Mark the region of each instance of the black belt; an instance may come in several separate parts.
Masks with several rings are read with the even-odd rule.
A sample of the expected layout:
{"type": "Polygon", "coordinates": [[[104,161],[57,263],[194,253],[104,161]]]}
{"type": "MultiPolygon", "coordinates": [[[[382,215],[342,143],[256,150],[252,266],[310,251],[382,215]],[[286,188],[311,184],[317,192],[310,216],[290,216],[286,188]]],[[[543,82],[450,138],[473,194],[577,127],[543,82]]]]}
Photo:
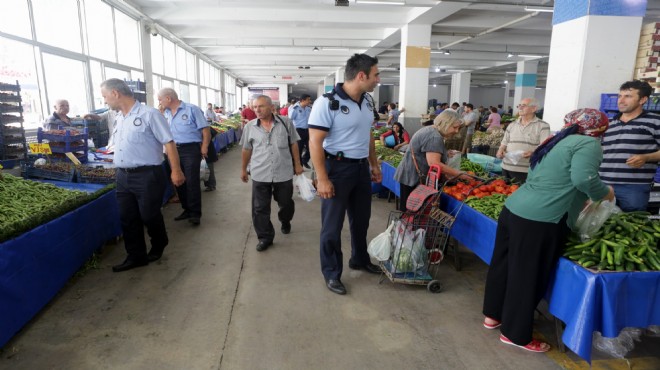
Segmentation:
{"type": "Polygon", "coordinates": [[[325,152],[325,158],[343,162],[352,163],[368,163],[368,158],[354,159],[356,158],[349,158],[341,156],[334,155],[327,152],[325,152]]]}
{"type": "Polygon", "coordinates": [[[201,145],[201,142],[192,142],[190,143],[178,143],[177,142],[176,147],[183,147],[195,145],[197,146],[201,145]]]}
{"type": "Polygon", "coordinates": [[[130,168],[118,168],[119,170],[124,172],[127,173],[134,173],[152,170],[158,167],[160,167],[163,165],[152,165],[148,166],[142,166],[130,168]]]}

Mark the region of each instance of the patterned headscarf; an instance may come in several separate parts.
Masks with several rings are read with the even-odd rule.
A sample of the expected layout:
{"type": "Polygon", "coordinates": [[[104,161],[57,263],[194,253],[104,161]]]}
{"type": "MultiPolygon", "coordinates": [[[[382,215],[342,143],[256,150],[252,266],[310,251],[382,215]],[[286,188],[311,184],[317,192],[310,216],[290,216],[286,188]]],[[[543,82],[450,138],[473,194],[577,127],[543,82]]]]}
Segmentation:
{"type": "Polygon", "coordinates": [[[609,126],[609,120],[606,114],[598,110],[589,108],[575,110],[569,113],[564,117],[565,127],[573,125],[578,125],[578,133],[587,136],[598,137],[602,136],[609,126]]]}
{"type": "Polygon", "coordinates": [[[584,108],[572,111],[564,117],[565,125],[562,130],[555,135],[549,137],[540,145],[536,149],[532,154],[530,161],[530,168],[533,169],[554,146],[560,141],[569,135],[578,134],[595,137],[600,137],[607,129],[609,125],[609,119],[604,113],[592,108],[584,108]]]}

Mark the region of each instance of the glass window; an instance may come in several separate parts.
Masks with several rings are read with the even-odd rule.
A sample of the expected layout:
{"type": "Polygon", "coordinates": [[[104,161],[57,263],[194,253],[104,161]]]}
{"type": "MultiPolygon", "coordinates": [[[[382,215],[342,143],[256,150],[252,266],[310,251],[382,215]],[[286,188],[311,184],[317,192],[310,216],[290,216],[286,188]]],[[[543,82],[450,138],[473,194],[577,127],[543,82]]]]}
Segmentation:
{"type": "Polygon", "coordinates": [[[190,99],[189,85],[185,84],[180,84],[178,92],[180,100],[184,101],[185,102],[189,102],[193,104],[198,105],[198,103],[196,102],[191,102],[190,99]]]}
{"type": "Polygon", "coordinates": [[[175,51],[175,46],[172,42],[165,38],[163,38],[163,44],[164,66],[164,75],[170,77],[176,77],[175,51]]]}
{"type": "Polygon", "coordinates": [[[204,66],[205,62],[201,59],[199,59],[199,81],[200,85],[204,85],[205,75],[205,70],[204,66]]]}
{"type": "Polygon", "coordinates": [[[190,85],[189,89],[190,101],[192,103],[198,105],[200,104],[199,100],[198,91],[198,86],[196,85],[190,85]]]}
{"type": "Polygon", "coordinates": [[[173,88],[173,82],[172,80],[168,80],[163,78],[162,80],[161,78],[161,89],[167,87],[173,88]]]}
{"type": "Polygon", "coordinates": [[[114,29],[112,19],[112,8],[99,0],[87,0],[85,3],[85,12],[87,23],[87,37],[89,53],[91,56],[110,61],[117,62],[116,58],[114,38],[114,29]]]}
{"type": "Polygon", "coordinates": [[[0,59],[2,63],[0,66],[0,82],[15,84],[18,80],[21,88],[22,105],[24,110],[24,128],[35,128],[39,127],[44,118],[42,113],[40,93],[35,62],[34,48],[29,45],[0,37],[0,59]]]}
{"type": "Polygon", "coordinates": [[[117,39],[118,59],[119,63],[138,68],[142,67],[141,59],[140,36],[138,22],[122,12],[115,10],[115,24],[117,39]]]}
{"type": "Polygon", "coordinates": [[[82,52],[78,12],[77,0],[59,0],[57,1],[33,1],[32,4],[37,40],[44,43],[80,53],[82,52]]]}
{"type": "Polygon", "coordinates": [[[87,93],[86,95],[87,85],[85,79],[85,71],[83,62],[50,54],[44,53],[42,55],[47,95],[47,100],[51,110],[54,105],[55,101],[59,99],[65,99],[69,101],[70,107],[69,117],[81,116],[88,112],[87,93]],[[61,72],[66,70],[66,74],[61,72]]]}
{"type": "Polygon", "coordinates": [[[162,36],[158,35],[159,36],[151,37],[151,51],[152,71],[155,73],[162,74],[164,73],[163,56],[163,40],[162,36]]]}
{"type": "Polygon", "coordinates": [[[129,71],[121,70],[108,67],[105,67],[105,78],[108,79],[113,78],[117,78],[123,80],[127,80],[131,77],[129,71]]]}
{"type": "Polygon", "coordinates": [[[196,82],[196,74],[195,72],[196,70],[195,55],[191,53],[187,52],[186,54],[187,60],[187,71],[188,81],[192,83],[196,82]]]}
{"type": "Polygon", "coordinates": [[[102,71],[103,69],[101,63],[97,61],[91,60],[90,63],[90,72],[92,81],[93,103],[93,109],[100,109],[105,107],[104,100],[101,95],[100,86],[103,81],[104,81],[102,71]]]}
{"type": "Polygon", "coordinates": [[[0,21],[0,31],[29,39],[32,39],[30,19],[27,0],[2,0],[2,21],[0,21]]]}
{"type": "Polygon", "coordinates": [[[159,90],[160,90],[161,86],[161,77],[156,75],[152,75],[152,79],[153,89],[152,89],[154,98],[157,98],[159,90]]]}
{"type": "Polygon", "coordinates": [[[182,47],[176,45],[176,63],[177,75],[176,77],[180,80],[186,80],[187,78],[187,73],[185,51],[182,47]]]}
{"type": "Polygon", "coordinates": [[[144,74],[142,71],[131,70],[131,80],[135,81],[139,80],[144,82],[145,81],[144,74]]]}

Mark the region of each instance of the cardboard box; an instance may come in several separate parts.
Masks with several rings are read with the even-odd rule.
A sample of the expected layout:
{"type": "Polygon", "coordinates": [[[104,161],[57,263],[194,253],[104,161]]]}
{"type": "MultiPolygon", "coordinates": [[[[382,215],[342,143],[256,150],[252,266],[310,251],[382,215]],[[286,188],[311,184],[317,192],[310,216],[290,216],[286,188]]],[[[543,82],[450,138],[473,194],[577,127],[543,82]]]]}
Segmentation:
{"type": "Polygon", "coordinates": [[[643,47],[638,49],[637,54],[637,58],[639,58],[653,56],[653,51],[651,46],[647,46],[649,47],[643,47]]]}

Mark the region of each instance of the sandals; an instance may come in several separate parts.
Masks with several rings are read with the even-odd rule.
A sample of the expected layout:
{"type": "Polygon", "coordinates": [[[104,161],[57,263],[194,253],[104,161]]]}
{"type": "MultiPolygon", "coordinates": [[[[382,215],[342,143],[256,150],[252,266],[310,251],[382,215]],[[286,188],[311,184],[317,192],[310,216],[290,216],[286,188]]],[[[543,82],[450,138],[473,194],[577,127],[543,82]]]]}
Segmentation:
{"type": "Polygon", "coordinates": [[[486,317],[485,321],[484,319],[483,325],[485,328],[490,330],[495,329],[501,326],[501,322],[488,317],[486,317]],[[486,320],[490,320],[496,323],[493,324],[490,324],[486,322],[486,320]]]}
{"type": "Polygon", "coordinates": [[[512,345],[523,349],[531,352],[540,353],[548,352],[551,348],[549,344],[543,342],[536,339],[532,339],[532,341],[525,346],[517,345],[501,334],[500,337],[500,341],[506,344],[512,345]]]}

